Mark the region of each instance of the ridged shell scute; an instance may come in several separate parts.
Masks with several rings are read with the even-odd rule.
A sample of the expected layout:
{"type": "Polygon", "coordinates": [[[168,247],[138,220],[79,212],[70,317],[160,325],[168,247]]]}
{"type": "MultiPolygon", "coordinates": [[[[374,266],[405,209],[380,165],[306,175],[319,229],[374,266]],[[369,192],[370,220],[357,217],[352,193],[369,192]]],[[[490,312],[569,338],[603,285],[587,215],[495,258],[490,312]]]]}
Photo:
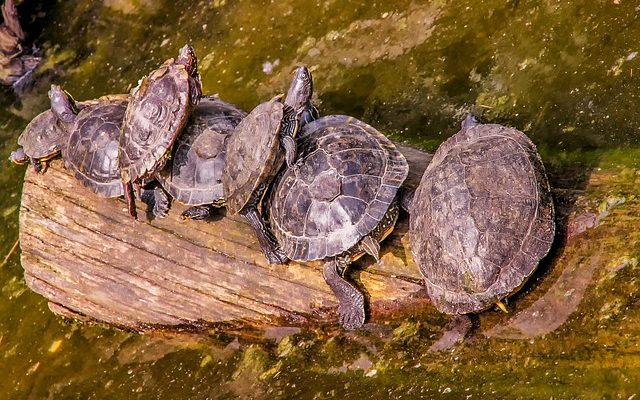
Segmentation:
{"type": "Polygon", "coordinates": [[[227,141],[227,150],[225,167],[223,177],[223,183],[227,209],[232,213],[238,213],[247,203],[252,195],[259,185],[272,179],[276,174],[284,162],[284,151],[280,149],[279,133],[284,111],[284,107],[277,96],[268,102],[262,103],[252,110],[238,125],[227,141]]]}
{"type": "Polygon", "coordinates": [[[227,137],[232,134],[234,129],[247,114],[233,105],[212,97],[204,97],[193,109],[186,127],[175,143],[171,162],[164,167],[157,177],[161,184],[175,200],[187,205],[199,205],[213,203],[223,197],[223,189],[222,180],[226,156],[225,148],[227,137]]]}
{"type": "Polygon", "coordinates": [[[364,122],[348,116],[336,115],[321,118],[306,125],[297,140],[298,157],[294,166],[281,173],[274,184],[270,199],[270,219],[272,229],[286,255],[293,260],[315,260],[337,255],[348,250],[377,226],[395,199],[398,189],[408,174],[408,165],[405,158],[385,136],[364,122]]]}
{"type": "Polygon", "coordinates": [[[424,277],[428,293],[433,303],[440,311],[451,314],[462,314],[484,310],[519,288],[531,274],[550,248],[555,232],[553,202],[543,164],[533,143],[521,131],[492,123],[463,130],[450,138],[439,147],[424,174],[414,196],[410,219],[410,244],[414,258],[424,277]]]}
{"type": "Polygon", "coordinates": [[[118,167],[118,144],[120,133],[120,129],[129,100],[129,95],[103,97],[96,102],[81,109],[76,117],[67,141],[62,153],[66,168],[72,172],[78,180],[95,193],[104,197],[117,197],[123,195],[123,190],[118,167]]]}

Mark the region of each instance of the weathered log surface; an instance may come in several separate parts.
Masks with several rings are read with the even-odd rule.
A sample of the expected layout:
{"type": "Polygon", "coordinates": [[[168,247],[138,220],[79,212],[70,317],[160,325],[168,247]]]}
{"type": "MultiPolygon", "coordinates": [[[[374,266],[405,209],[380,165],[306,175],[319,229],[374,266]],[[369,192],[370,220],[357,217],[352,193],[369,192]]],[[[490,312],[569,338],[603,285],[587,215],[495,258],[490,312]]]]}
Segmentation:
{"type": "MultiPolygon", "coordinates": [[[[36,174],[30,167],[25,176],[20,214],[20,242],[25,278],[29,287],[47,298],[52,311],[66,316],[91,319],[140,330],[156,327],[199,327],[221,322],[239,321],[249,324],[270,324],[285,320],[290,324],[335,319],[337,302],[322,277],[321,262],[299,263],[291,262],[287,265],[267,265],[250,227],[237,217],[227,215],[221,210],[219,220],[211,222],[181,221],[179,217],[184,207],[175,202],[167,219],[148,221],[143,214],[138,222],[129,219],[123,199],[101,199],[85,188],[66,171],[60,161],[54,161],[45,174],[36,174]]],[[[380,262],[376,263],[369,257],[363,257],[355,275],[367,292],[373,317],[378,309],[398,308],[410,302],[402,302],[421,289],[419,273],[409,255],[406,236],[408,220],[403,214],[395,231],[382,245],[380,262]]],[[[402,147],[412,167],[407,186],[415,186],[430,158],[426,153],[402,147]]]]}

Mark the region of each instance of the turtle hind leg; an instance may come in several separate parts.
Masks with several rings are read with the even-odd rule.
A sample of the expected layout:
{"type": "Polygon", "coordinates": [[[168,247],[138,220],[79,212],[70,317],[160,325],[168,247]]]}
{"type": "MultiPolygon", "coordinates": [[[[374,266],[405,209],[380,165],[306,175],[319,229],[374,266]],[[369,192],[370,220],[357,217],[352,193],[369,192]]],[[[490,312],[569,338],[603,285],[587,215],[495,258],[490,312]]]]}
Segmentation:
{"type": "Polygon", "coordinates": [[[170,199],[166,192],[160,187],[157,187],[153,189],[143,189],[140,198],[141,200],[146,203],[149,208],[147,213],[156,218],[166,218],[170,207],[170,199]]]}
{"type": "Polygon", "coordinates": [[[287,262],[288,258],[281,249],[275,237],[264,220],[263,220],[255,206],[246,206],[241,213],[255,231],[257,237],[263,253],[270,264],[283,264],[287,262]]]}
{"type": "Polygon", "coordinates": [[[204,205],[192,206],[186,210],[180,215],[183,220],[189,219],[194,220],[205,220],[210,218],[214,212],[215,208],[212,204],[206,204],[204,205]]]}
{"type": "Polygon", "coordinates": [[[473,325],[471,318],[465,314],[459,314],[453,316],[452,320],[449,324],[446,331],[441,338],[428,348],[428,352],[437,352],[451,348],[458,342],[462,342],[471,329],[473,325]]]}
{"type": "Polygon", "coordinates": [[[410,214],[411,212],[412,204],[415,193],[415,190],[403,188],[400,192],[399,195],[399,199],[400,207],[406,212],[410,214]]]}
{"type": "Polygon", "coordinates": [[[355,286],[346,280],[339,268],[346,269],[347,263],[343,260],[336,258],[332,258],[325,262],[323,272],[324,279],[340,302],[338,310],[341,324],[345,329],[350,330],[361,328],[364,324],[366,318],[364,294],[358,290],[355,286]]]}

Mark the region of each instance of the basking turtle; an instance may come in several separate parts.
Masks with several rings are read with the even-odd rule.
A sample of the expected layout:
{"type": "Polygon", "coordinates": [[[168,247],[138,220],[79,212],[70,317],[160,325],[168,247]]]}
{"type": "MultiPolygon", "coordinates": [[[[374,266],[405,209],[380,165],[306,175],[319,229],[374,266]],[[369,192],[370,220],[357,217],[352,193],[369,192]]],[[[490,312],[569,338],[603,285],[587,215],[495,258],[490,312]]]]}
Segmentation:
{"type": "Polygon", "coordinates": [[[261,213],[261,204],[263,196],[284,162],[290,167],[296,158],[296,143],[294,139],[300,126],[300,116],[306,113],[310,120],[314,115],[313,107],[311,103],[312,89],[311,75],[306,67],[299,67],[296,72],[285,100],[281,94],[268,101],[259,105],[241,121],[227,141],[225,166],[223,177],[223,185],[227,208],[231,213],[243,215],[255,231],[263,253],[270,263],[285,263],[287,259],[269,228],[261,213]]]}
{"type": "Polygon", "coordinates": [[[453,315],[453,328],[431,347],[432,351],[444,349],[463,339],[472,325],[468,314],[484,310],[499,302],[520,287],[535,269],[539,261],[548,253],[554,237],[554,207],[544,167],[533,143],[521,131],[495,124],[479,124],[470,116],[463,124],[462,130],[447,140],[439,147],[424,174],[413,198],[410,215],[410,245],[415,260],[424,278],[428,294],[438,311],[453,315]]]}
{"type": "Polygon", "coordinates": [[[308,123],[319,118],[319,113],[316,107],[312,104],[313,86],[313,81],[311,73],[306,66],[301,66],[294,69],[293,74],[294,77],[285,98],[285,103],[297,111],[302,111],[300,118],[300,126],[301,128],[308,123]]]}
{"type": "Polygon", "coordinates": [[[132,92],[132,97],[126,111],[119,140],[119,167],[130,214],[135,218],[136,212],[133,196],[133,185],[139,188],[145,179],[149,178],[163,167],[170,155],[173,144],[187,122],[191,106],[196,104],[202,95],[200,78],[197,69],[197,61],[195,53],[191,46],[185,44],[176,60],[170,59],[142,80],[132,92]]]}
{"type": "Polygon", "coordinates": [[[78,111],[72,98],[68,97],[61,98],[58,102],[52,102],[52,111],[58,118],[66,120],[68,135],[65,146],[61,149],[66,168],[72,172],[76,178],[95,193],[103,197],[118,197],[124,195],[118,168],[118,139],[120,135],[120,129],[129,100],[129,95],[112,95],[102,97],[78,111]]]}
{"type": "Polygon", "coordinates": [[[174,147],[172,159],[156,177],[162,186],[173,198],[182,203],[193,206],[182,214],[184,218],[197,219],[206,219],[210,214],[213,207],[224,206],[224,199],[222,179],[225,162],[225,144],[227,137],[247,114],[233,105],[212,97],[204,97],[192,112],[187,126],[176,142],[174,147]]]}
{"type": "MultiPolygon", "coordinates": [[[[47,162],[59,154],[68,137],[68,130],[64,127],[64,122],[60,122],[52,110],[47,110],[38,115],[29,123],[21,134],[18,139],[19,148],[10,154],[10,160],[17,164],[23,164],[29,162],[33,167],[36,172],[45,172],[47,167],[47,162]]],[[[64,91],[57,85],[52,85],[51,89],[48,93],[52,104],[65,103],[75,104],[70,112],[75,113],[92,102],[84,102],[76,104],[68,93],[64,91]]],[[[66,113],[62,118],[69,119],[66,113]]]]}
{"type": "Polygon", "coordinates": [[[364,295],[352,284],[344,278],[346,267],[366,252],[378,259],[379,243],[392,231],[398,215],[397,191],[409,172],[406,159],[386,137],[369,125],[352,117],[336,115],[321,118],[308,124],[297,139],[298,155],[295,165],[278,176],[270,197],[270,224],[282,249],[289,259],[301,261],[325,259],[324,278],[340,301],[339,311],[341,324],[347,329],[361,328],[365,320],[364,295]]]}

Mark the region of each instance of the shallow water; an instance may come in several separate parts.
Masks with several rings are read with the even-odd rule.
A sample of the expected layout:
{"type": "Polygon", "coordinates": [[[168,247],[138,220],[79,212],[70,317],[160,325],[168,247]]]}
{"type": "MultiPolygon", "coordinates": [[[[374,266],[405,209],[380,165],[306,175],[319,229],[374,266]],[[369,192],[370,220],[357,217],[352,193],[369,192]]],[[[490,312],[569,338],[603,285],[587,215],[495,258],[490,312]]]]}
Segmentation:
{"type": "MultiPolygon", "coordinates": [[[[333,326],[304,330],[280,340],[240,337],[214,330],[205,335],[140,335],[103,326],[64,322],[49,311],[45,299],[26,288],[17,251],[0,270],[0,377],[0,399],[70,398],[287,398],[416,397],[485,398],[629,398],[640,395],[640,327],[638,267],[640,248],[638,217],[640,190],[640,114],[636,110],[640,93],[640,8],[629,1],[401,1],[391,2],[329,1],[312,3],[296,0],[273,2],[106,0],[102,2],[42,2],[26,0],[19,5],[28,31],[47,59],[32,90],[20,99],[5,91],[0,96],[0,160],[6,160],[25,124],[47,106],[46,90],[51,83],[61,84],[79,100],[130,90],[141,77],[190,41],[199,55],[204,90],[247,109],[285,89],[291,68],[303,62],[312,68],[319,107],[324,114],[346,113],[367,121],[393,138],[431,150],[456,131],[463,116],[473,109],[489,121],[513,125],[526,132],[539,147],[556,189],[579,190],[586,206],[598,207],[613,196],[624,198],[581,243],[556,250],[554,257],[562,261],[576,255],[577,275],[588,282],[581,302],[560,329],[536,339],[508,340],[477,335],[451,353],[428,355],[425,350],[440,334],[448,319],[433,312],[413,313],[358,333],[345,333],[333,326]],[[589,276],[581,263],[595,254],[600,261],[589,276]],[[604,171],[601,180],[588,180],[590,173],[604,171]]],[[[24,168],[0,161],[0,263],[17,239],[19,201],[24,168]]],[[[515,299],[518,311],[530,306],[566,274],[557,266],[542,273],[515,299]]],[[[510,317],[491,311],[482,317],[481,325],[507,324],[510,317]]]]}

